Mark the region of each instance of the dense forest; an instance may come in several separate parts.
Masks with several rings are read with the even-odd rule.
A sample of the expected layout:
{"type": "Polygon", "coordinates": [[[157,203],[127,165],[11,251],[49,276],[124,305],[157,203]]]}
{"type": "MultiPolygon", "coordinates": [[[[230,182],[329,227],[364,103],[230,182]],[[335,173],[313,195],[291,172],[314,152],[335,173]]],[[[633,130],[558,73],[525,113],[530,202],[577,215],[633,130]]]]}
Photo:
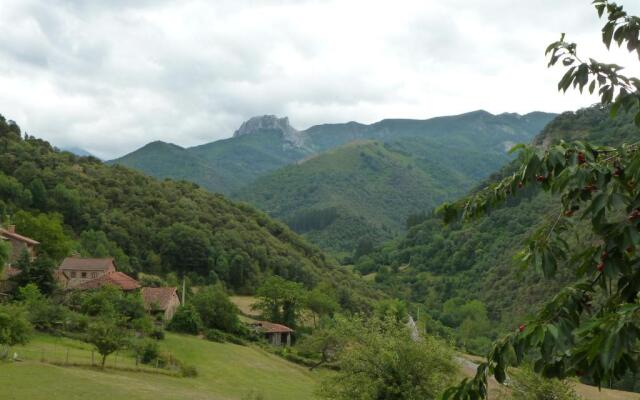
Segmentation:
{"type": "Polygon", "coordinates": [[[323,281],[342,287],[343,303],[352,302],[365,288],[345,271],[288,228],[251,207],[233,203],[220,195],[212,194],[190,182],[160,181],[121,166],[107,166],[95,158],[78,156],[56,150],[47,142],[22,134],[19,125],[0,117],[0,213],[4,222],[16,224],[18,231],[43,243],[40,250],[56,261],[74,252],[91,256],[115,256],[120,269],[132,273],[143,272],[163,275],[170,273],[188,276],[194,283],[211,284],[219,281],[237,293],[252,293],[264,277],[275,275],[312,287],[323,281]]]}

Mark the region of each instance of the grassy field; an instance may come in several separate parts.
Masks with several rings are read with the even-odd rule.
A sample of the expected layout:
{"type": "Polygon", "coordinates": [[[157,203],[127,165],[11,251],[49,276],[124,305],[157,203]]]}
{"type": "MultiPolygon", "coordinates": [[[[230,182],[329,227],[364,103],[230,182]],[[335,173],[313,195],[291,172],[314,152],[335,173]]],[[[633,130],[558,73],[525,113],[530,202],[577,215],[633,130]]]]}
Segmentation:
{"type": "MultiPolygon", "coordinates": [[[[169,334],[162,344],[163,349],[170,351],[183,362],[198,367],[198,378],[181,378],[142,372],[127,372],[110,369],[102,371],[88,367],[64,367],[38,362],[43,349],[46,357],[66,357],[66,348],[71,348],[71,363],[91,358],[91,348],[80,342],[38,335],[27,347],[17,347],[13,350],[26,361],[11,363],[0,363],[0,385],[3,399],[55,400],[60,399],[69,400],[82,399],[101,400],[125,398],[131,400],[200,399],[239,400],[251,393],[261,393],[266,400],[295,399],[314,399],[313,392],[321,376],[317,373],[311,373],[306,369],[285,361],[258,348],[208,342],[191,336],[169,334]]],[[[133,359],[119,355],[118,366],[136,365],[133,359]]],[[[109,360],[108,365],[112,365],[113,360],[109,360]]]]}
{"type": "Polygon", "coordinates": [[[256,303],[257,299],[252,296],[230,296],[230,300],[237,306],[241,313],[247,316],[258,316],[259,312],[252,309],[252,305],[256,303]]]}

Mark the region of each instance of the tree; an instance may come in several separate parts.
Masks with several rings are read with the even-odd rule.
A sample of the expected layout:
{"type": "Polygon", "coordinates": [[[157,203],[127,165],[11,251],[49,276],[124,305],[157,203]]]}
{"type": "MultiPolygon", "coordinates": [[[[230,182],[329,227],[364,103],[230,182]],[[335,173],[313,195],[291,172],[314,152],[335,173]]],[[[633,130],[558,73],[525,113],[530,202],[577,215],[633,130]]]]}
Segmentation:
{"type": "Polygon", "coordinates": [[[324,380],[319,391],[321,397],[333,400],[396,400],[433,399],[437,398],[457,374],[457,367],[454,362],[452,352],[442,343],[431,337],[426,337],[416,341],[412,339],[409,330],[393,318],[384,320],[376,319],[367,320],[355,319],[351,321],[351,339],[337,359],[341,370],[324,380]]]}
{"type": "Polygon", "coordinates": [[[28,341],[32,331],[32,327],[26,317],[23,309],[19,307],[11,305],[0,305],[0,344],[8,346],[12,346],[20,344],[26,344],[28,341]]]}
{"type": "MultiPolygon", "coordinates": [[[[516,172],[456,203],[443,205],[438,211],[446,221],[470,220],[483,214],[517,193],[522,186],[536,184],[544,190],[561,196],[562,206],[558,216],[532,234],[520,256],[522,262],[540,269],[546,278],[552,278],[559,268],[572,268],[578,276],[577,282],[564,288],[534,317],[494,344],[486,362],[479,366],[475,377],[447,391],[445,399],[477,399],[487,397],[487,377],[492,374],[500,384],[506,381],[508,367],[521,363],[527,354],[534,354],[534,370],[546,377],[563,378],[571,376],[583,376],[600,385],[620,378],[639,367],[638,359],[634,356],[640,336],[640,304],[637,297],[640,292],[639,252],[640,240],[640,150],[637,143],[616,148],[595,146],[581,142],[560,142],[545,149],[519,146],[520,154],[516,172]],[[582,222],[574,221],[579,213],[582,222]]],[[[636,124],[640,126],[640,80],[620,75],[621,67],[592,60],[584,62],[578,57],[575,43],[567,43],[563,34],[560,41],[551,44],[547,50],[551,66],[561,62],[568,69],[558,86],[563,92],[572,86],[581,90],[587,87],[591,93],[598,87],[602,105],[610,106],[612,117],[622,110],[635,113],[636,124]]],[[[595,0],[594,4],[600,16],[607,14],[607,21],[602,31],[604,44],[609,47],[613,40],[640,55],[640,18],[628,15],[621,6],[606,0],[595,0]]]]}
{"type": "Polygon", "coordinates": [[[328,288],[324,287],[318,287],[308,292],[306,299],[306,307],[312,312],[314,323],[314,327],[316,327],[319,320],[324,316],[333,317],[333,314],[339,310],[339,304],[335,299],[327,293],[328,288]]]}
{"type": "Polygon", "coordinates": [[[89,325],[87,335],[87,342],[93,344],[102,357],[101,364],[101,368],[105,367],[106,360],[109,355],[123,347],[126,341],[126,331],[111,320],[101,319],[89,325]]]}
{"type": "Polygon", "coordinates": [[[198,334],[201,330],[203,325],[200,316],[195,308],[192,304],[181,305],[176,312],[166,328],[168,329],[177,332],[193,334],[198,334]]]}
{"type": "Polygon", "coordinates": [[[55,261],[59,261],[66,257],[72,249],[73,243],[66,234],[64,229],[62,216],[58,214],[42,214],[34,215],[25,211],[19,211],[14,216],[14,221],[18,228],[19,232],[36,240],[41,243],[38,250],[41,254],[45,254],[55,261]]]}
{"type": "Polygon", "coordinates": [[[202,288],[191,298],[191,303],[197,311],[201,319],[204,326],[211,329],[216,329],[227,332],[233,333],[238,331],[239,327],[238,311],[236,306],[230,300],[226,293],[219,287],[209,287],[202,288]]]}
{"type": "Polygon", "coordinates": [[[296,327],[300,312],[305,302],[306,293],[303,286],[300,283],[288,281],[278,276],[272,276],[266,280],[256,293],[258,300],[254,305],[254,309],[260,310],[264,318],[277,323],[281,323],[291,327],[296,327]]]}
{"type": "Polygon", "coordinates": [[[30,284],[35,284],[42,293],[48,295],[52,293],[56,289],[57,284],[53,274],[56,267],[53,261],[45,254],[41,255],[33,261],[31,261],[30,256],[25,249],[16,263],[16,267],[22,271],[13,279],[17,282],[18,286],[24,286],[30,284]]]}

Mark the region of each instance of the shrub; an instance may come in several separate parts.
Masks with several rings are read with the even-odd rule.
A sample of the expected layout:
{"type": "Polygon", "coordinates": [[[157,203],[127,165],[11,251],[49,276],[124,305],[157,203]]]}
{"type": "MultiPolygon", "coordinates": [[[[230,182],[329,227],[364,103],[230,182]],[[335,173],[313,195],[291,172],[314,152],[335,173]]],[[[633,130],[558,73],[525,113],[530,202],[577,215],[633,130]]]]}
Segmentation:
{"type": "Polygon", "coordinates": [[[214,329],[209,329],[205,331],[205,337],[207,340],[215,342],[222,343],[226,342],[226,335],[222,332],[218,330],[214,329]]]}
{"type": "Polygon", "coordinates": [[[136,356],[143,364],[150,364],[158,358],[159,354],[159,348],[158,343],[154,341],[149,339],[143,339],[137,341],[133,343],[133,349],[136,356]]]}
{"type": "Polygon", "coordinates": [[[214,287],[210,286],[200,290],[193,296],[191,301],[201,318],[204,326],[207,328],[220,330],[226,332],[236,332],[240,324],[238,318],[238,312],[237,308],[229,299],[226,293],[219,287],[214,287]]]}
{"type": "Polygon", "coordinates": [[[551,379],[545,378],[534,372],[529,368],[526,367],[519,370],[514,370],[510,371],[513,378],[511,386],[512,392],[512,398],[520,400],[578,400],[580,399],[569,382],[556,379],[551,379]]]}
{"type": "Polygon", "coordinates": [[[196,377],[198,376],[198,372],[196,368],[196,367],[189,365],[181,365],[180,368],[180,372],[183,377],[196,377]]]}
{"type": "Polygon", "coordinates": [[[192,305],[188,304],[179,308],[166,328],[172,331],[193,334],[198,334],[202,327],[202,322],[200,317],[196,310],[192,305]]]}

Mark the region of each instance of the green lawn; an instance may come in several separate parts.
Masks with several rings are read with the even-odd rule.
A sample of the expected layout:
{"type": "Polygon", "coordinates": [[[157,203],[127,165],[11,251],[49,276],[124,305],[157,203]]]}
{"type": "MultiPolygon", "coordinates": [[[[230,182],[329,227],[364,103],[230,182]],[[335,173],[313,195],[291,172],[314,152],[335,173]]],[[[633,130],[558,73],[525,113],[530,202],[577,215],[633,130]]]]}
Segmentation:
{"type": "MultiPolygon", "coordinates": [[[[38,336],[25,348],[16,347],[18,354],[27,360],[14,363],[0,363],[0,386],[2,390],[2,399],[63,400],[86,399],[96,400],[119,399],[135,400],[140,399],[160,400],[167,399],[241,399],[253,391],[262,394],[266,400],[287,399],[312,399],[314,390],[320,377],[317,373],[311,373],[304,368],[288,362],[257,348],[215,343],[188,336],[169,334],[161,346],[184,362],[197,367],[199,374],[198,378],[179,378],[141,372],[101,371],[89,368],[63,367],[38,362],[43,348],[47,359],[52,354],[66,354],[66,348],[71,347],[71,362],[82,359],[90,359],[91,349],[83,343],[67,339],[59,339],[46,336],[38,336]]],[[[133,360],[120,355],[118,365],[134,365],[133,360]]]]}

